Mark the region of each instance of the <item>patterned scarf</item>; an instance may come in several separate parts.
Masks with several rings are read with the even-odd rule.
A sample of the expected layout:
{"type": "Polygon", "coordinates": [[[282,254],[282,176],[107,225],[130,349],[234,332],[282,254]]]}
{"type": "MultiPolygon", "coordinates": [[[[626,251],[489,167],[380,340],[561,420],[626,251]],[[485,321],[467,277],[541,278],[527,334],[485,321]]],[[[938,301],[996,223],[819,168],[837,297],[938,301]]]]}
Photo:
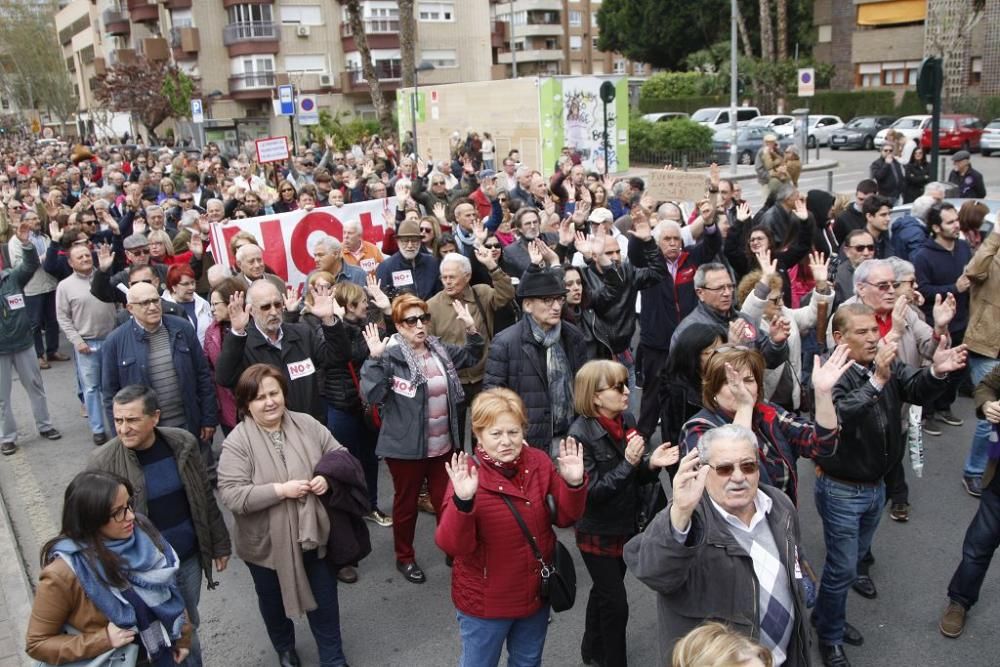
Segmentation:
{"type": "Polygon", "coordinates": [[[547,331],[543,331],[531,316],[525,316],[534,339],[546,351],[546,362],[549,397],[552,405],[552,417],[553,435],[560,435],[567,431],[574,414],[571,380],[569,361],[561,343],[561,321],[547,331]]]}
{"type": "Polygon", "coordinates": [[[489,456],[480,443],[476,448],[477,458],[484,463],[494,468],[507,479],[512,479],[517,475],[522,459],[521,453],[512,461],[507,463],[496,460],[489,456]]]}
{"type": "Polygon", "coordinates": [[[179,565],[177,555],[166,542],[162,552],[146,532],[137,525],[129,539],[105,541],[104,546],[121,560],[129,587],[125,589],[114,589],[107,584],[104,571],[99,561],[92,563],[83,555],[84,546],[68,538],[60,540],[52,549],[52,554],[63,559],[74,572],[88,599],[114,624],[123,628],[136,628],[142,643],[154,664],[169,664],[172,660],[170,648],[172,640],[180,639],[185,606],[176,582],[176,575],[179,565]]]}
{"type": "MultiPolygon", "coordinates": [[[[460,379],[447,351],[438,338],[434,336],[427,336],[426,345],[441,364],[446,374],[449,387],[449,394],[456,405],[464,400],[465,396],[460,379]]],[[[399,347],[410,373],[410,382],[415,386],[423,384],[427,381],[422,369],[422,362],[417,358],[409,344],[397,333],[391,337],[399,347]]]]}

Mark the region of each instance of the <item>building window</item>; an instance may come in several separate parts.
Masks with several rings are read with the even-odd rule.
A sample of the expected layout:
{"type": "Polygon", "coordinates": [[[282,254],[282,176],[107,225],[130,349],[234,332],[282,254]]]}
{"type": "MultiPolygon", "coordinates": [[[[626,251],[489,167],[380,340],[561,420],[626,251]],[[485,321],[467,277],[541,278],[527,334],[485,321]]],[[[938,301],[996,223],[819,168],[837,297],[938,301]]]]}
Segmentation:
{"type": "Polygon", "coordinates": [[[884,86],[906,85],[906,72],[904,63],[900,62],[882,63],[882,82],[884,86]]]}
{"type": "Polygon", "coordinates": [[[580,51],[582,48],[582,37],[578,35],[571,35],[569,38],[570,51],[580,51]]]}
{"type": "Polygon", "coordinates": [[[633,74],[637,76],[644,76],[646,73],[646,65],[642,63],[633,63],[633,74]]]}
{"type": "Polygon", "coordinates": [[[286,72],[319,73],[324,73],[327,71],[325,55],[320,54],[313,55],[287,55],[284,58],[286,72]]]}
{"type": "Polygon", "coordinates": [[[971,59],[970,70],[970,77],[969,81],[970,85],[980,85],[982,80],[983,58],[981,57],[974,57],[971,59]]]}
{"type": "Polygon", "coordinates": [[[625,59],[615,59],[613,63],[613,74],[625,74],[627,66],[625,59]]]}
{"type": "Polygon", "coordinates": [[[320,5],[293,5],[289,6],[280,6],[281,23],[287,25],[323,25],[322,11],[320,5]]]}
{"type": "Polygon", "coordinates": [[[227,12],[229,24],[262,22],[271,23],[273,20],[272,5],[268,4],[249,4],[245,5],[235,5],[228,8],[227,12]]]}
{"type": "Polygon", "coordinates": [[[598,26],[598,12],[591,12],[590,17],[590,26],[596,29],[598,26]]]}
{"type": "Polygon", "coordinates": [[[436,69],[454,68],[458,67],[457,50],[445,49],[443,50],[425,50],[421,52],[421,60],[432,63],[436,69]]]}
{"type": "Polygon", "coordinates": [[[568,14],[568,23],[570,27],[582,27],[582,16],[581,12],[572,10],[568,14]]]}
{"type": "Polygon", "coordinates": [[[557,38],[546,38],[544,42],[544,46],[546,50],[559,50],[559,43],[557,38]]]}
{"type": "Polygon", "coordinates": [[[858,85],[863,88],[873,88],[882,86],[882,69],[880,63],[864,63],[858,65],[858,85]]]}
{"type": "Polygon", "coordinates": [[[454,22],[454,2],[420,2],[418,5],[418,20],[428,22],[454,22]]]}
{"type": "Polygon", "coordinates": [[[828,43],[832,41],[832,25],[820,25],[818,28],[818,35],[817,39],[818,43],[828,43]]]}
{"type": "Polygon", "coordinates": [[[598,45],[599,37],[595,36],[593,36],[591,41],[592,43],[592,47],[594,50],[598,50],[598,45]]]}

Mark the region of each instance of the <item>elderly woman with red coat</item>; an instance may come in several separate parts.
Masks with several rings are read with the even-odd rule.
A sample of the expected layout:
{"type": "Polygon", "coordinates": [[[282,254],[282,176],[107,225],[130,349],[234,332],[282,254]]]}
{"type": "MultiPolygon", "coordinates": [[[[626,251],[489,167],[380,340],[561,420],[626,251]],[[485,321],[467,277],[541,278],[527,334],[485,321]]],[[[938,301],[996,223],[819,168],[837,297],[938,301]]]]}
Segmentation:
{"type": "Polygon", "coordinates": [[[509,389],[497,388],[481,392],[471,406],[472,429],[478,444],[472,457],[457,452],[446,466],[450,481],[436,534],[437,545],[453,558],[452,597],[456,608],[462,644],[460,667],[496,667],[505,643],[511,667],[540,666],[549,617],[549,605],[541,596],[540,566],[505,497],[509,498],[532,534],[546,563],[552,563],[557,539],[551,525],[570,527],[583,515],[587,501],[582,449],[571,437],[560,443],[558,470],[545,451],[525,444],[526,413],[520,397],[509,389]],[[552,517],[546,498],[553,495],[556,514],[552,517]]]}

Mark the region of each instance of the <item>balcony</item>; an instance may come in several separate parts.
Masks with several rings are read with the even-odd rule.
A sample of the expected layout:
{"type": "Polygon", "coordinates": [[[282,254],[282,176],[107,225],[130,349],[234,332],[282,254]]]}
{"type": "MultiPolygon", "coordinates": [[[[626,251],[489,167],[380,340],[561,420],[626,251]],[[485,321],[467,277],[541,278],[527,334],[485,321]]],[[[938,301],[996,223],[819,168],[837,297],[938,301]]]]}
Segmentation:
{"type": "Polygon", "coordinates": [[[276,85],[276,78],[274,72],[253,72],[229,76],[229,91],[232,98],[238,100],[270,99],[276,85]]]}
{"type": "Polygon", "coordinates": [[[278,54],[281,33],[280,24],[272,22],[251,21],[230,24],[224,27],[223,42],[227,48],[229,57],[234,57],[252,54],[278,54]]]}
{"type": "Polygon", "coordinates": [[[95,57],[94,61],[93,61],[95,76],[104,76],[107,72],[107,67],[105,58],[101,57],[95,57]]]}
{"type": "Polygon", "coordinates": [[[183,60],[195,58],[200,49],[200,35],[198,27],[188,26],[172,28],[170,34],[170,45],[175,59],[179,60],[183,60]]]}
{"type": "Polygon", "coordinates": [[[102,20],[105,32],[111,36],[128,36],[130,33],[130,23],[127,15],[119,9],[106,9],[102,15],[102,20]]]}
{"type": "Polygon", "coordinates": [[[507,22],[494,20],[492,23],[491,40],[491,47],[498,49],[502,48],[507,44],[508,26],[507,22]]]}
{"type": "Polygon", "coordinates": [[[134,64],[137,62],[136,52],[135,49],[129,48],[121,48],[110,51],[108,55],[107,65],[110,66],[134,64]]]}
{"type": "MultiPolygon", "coordinates": [[[[519,65],[523,63],[532,62],[550,62],[563,60],[564,55],[562,49],[554,49],[536,48],[536,49],[517,50],[517,61],[519,65]]],[[[507,51],[498,54],[497,59],[500,64],[510,65],[512,61],[511,52],[507,51]]]]}
{"type": "Polygon", "coordinates": [[[160,37],[145,37],[141,43],[141,55],[147,60],[151,62],[164,62],[170,59],[170,51],[167,39],[160,37]]]}
{"type": "MultiPolygon", "coordinates": [[[[400,47],[399,34],[399,19],[384,19],[367,19],[363,21],[365,29],[369,48],[374,49],[395,49],[400,47]]],[[[345,53],[357,50],[353,32],[349,23],[345,22],[341,25],[342,48],[345,53]]]]}
{"type": "MultiPolygon", "coordinates": [[[[375,69],[383,91],[395,91],[400,87],[402,75],[401,61],[376,61],[375,69]]],[[[368,93],[370,89],[361,69],[350,69],[341,73],[341,88],[344,93],[368,93]]]]}
{"type": "Polygon", "coordinates": [[[268,4],[273,5],[275,0],[223,0],[222,4],[224,9],[227,9],[233,6],[243,4],[268,4]]]}
{"type": "Polygon", "coordinates": [[[159,5],[153,2],[146,0],[127,0],[127,6],[131,21],[139,23],[148,22],[157,22],[159,19],[159,5]]]}
{"type": "Polygon", "coordinates": [[[193,0],[164,0],[163,4],[167,10],[180,10],[193,8],[193,0]]]}

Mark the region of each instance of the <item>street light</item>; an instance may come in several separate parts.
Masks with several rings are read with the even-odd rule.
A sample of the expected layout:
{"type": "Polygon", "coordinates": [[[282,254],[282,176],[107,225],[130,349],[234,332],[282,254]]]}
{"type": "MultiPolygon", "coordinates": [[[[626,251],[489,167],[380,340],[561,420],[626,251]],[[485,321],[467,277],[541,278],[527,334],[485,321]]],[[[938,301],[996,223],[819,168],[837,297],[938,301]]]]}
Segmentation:
{"type": "Polygon", "coordinates": [[[417,99],[419,83],[418,82],[418,72],[432,71],[436,68],[433,63],[426,61],[422,61],[414,67],[414,89],[411,95],[411,104],[410,102],[412,123],[413,146],[414,160],[419,159],[419,155],[417,147],[417,99]]]}

